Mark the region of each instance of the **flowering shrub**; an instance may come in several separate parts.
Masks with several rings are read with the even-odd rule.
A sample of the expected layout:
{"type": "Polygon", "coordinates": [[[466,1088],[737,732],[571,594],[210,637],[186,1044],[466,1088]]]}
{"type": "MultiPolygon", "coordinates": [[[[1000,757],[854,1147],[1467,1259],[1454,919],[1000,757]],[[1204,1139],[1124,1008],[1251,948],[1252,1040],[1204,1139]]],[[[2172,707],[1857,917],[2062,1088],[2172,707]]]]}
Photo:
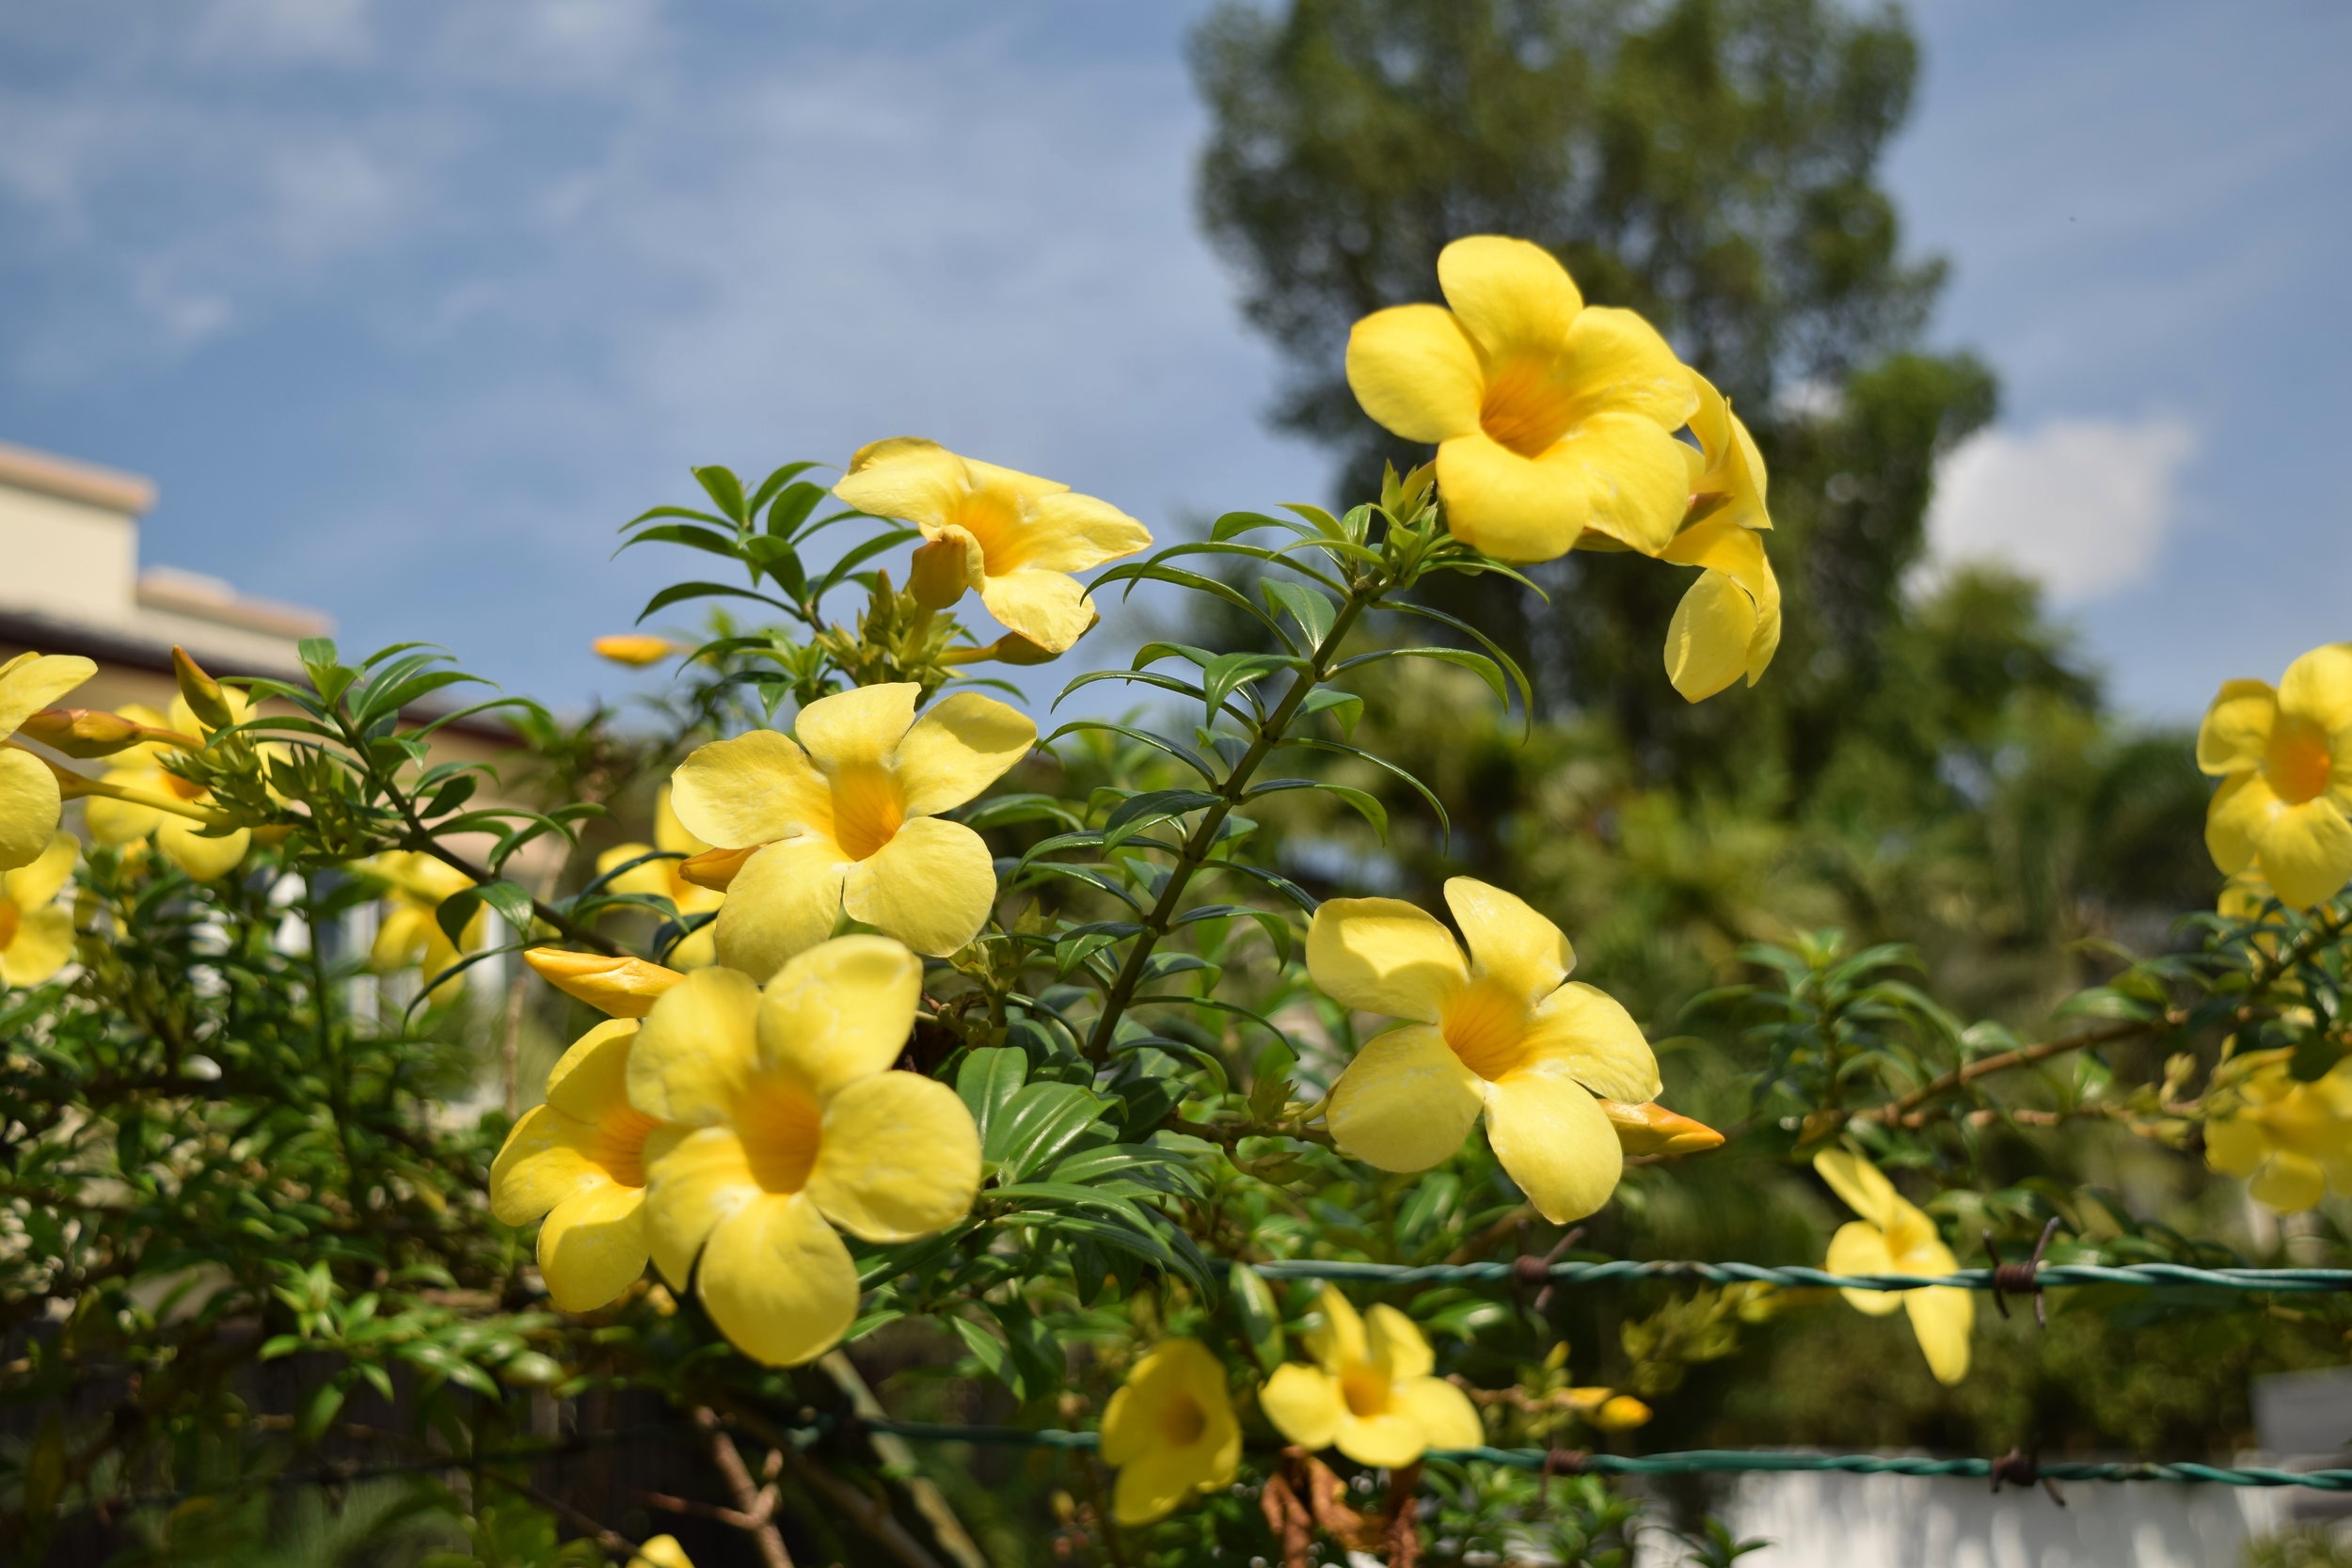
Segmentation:
{"type": "MultiPolygon", "coordinates": [[[[1854,1213],[1810,1261],[1843,1275],[1934,1274],[2058,1219],[2058,1258],[2217,1261],[2226,1251],[2002,1172],[1994,1133],[2106,1120],[2231,1176],[2278,1210],[2311,1209],[2352,1172],[2343,1017],[2352,648],[2306,655],[2279,688],[2231,682],[2201,736],[2219,869],[2253,873],[2171,953],[2117,962],[2038,1040],[1960,1020],[1902,976],[1903,955],[1817,935],[1748,950],[1687,1016],[1739,1052],[1732,1082],[1684,1082],[1723,1131],[1670,1105],[1661,1043],[1577,966],[1569,934],[1510,888],[1456,877],[1437,906],[1336,886],[1259,852],[1261,817],[1317,795],[1385,835],[1397,796],[1451,827],[1428,784],[1354,740],[1366,692],[1411,660],[1466,673],[1505,705],[1533,700],[1519,667],[1427,591],[1598,548],[1695,569],[1661,656],[1692,703],[1765,676],[1781,632],[1763,457],[1724,398],[1633,312],[1592,306],[1542,249],[1486,236],[1447,247],[1434,303],[1381,311],[1357,325],[1347,373],[1368,414],[1436,455],[1360,506],[1232,513],[1170,545],[1107,502],[911,437],[862,448],[830,494],[795,463],[755,483],[699,468],[703,502],[646,512],[627,541],[704,552],[741,578],[664,587],[645,611],[717,597],[768,618],[694,641],[632,632],[598,645],[628,665],[679,661],[668,732],[630,742],[652,794],[650,841],[596,842],[627,773],[611,736],[500,697],[536,753],[507,771],[437,758],[419,704],[471,679],[428,650],[303,644],[304,681],[218,682],[183,657],[170,716],[62,708],[88,661],[26,655],[0,671],[0,1014],[8,1053],[0,1270],[13,1401],[45,1413],[15,1451],[4,1534],[40,1545],[132,1509],[155,1553],[192,1560],[256,1522],[243,1498],[373,1469],[433,1479],[464,1561],[685,1560],[661,1522],[788,1561],[787,1536],[845,1560],[977,1561],[990,1494],[911,1463],[844,1347],[954,1374],[893,1394],[936,1415],[1012,1414],[1027,1427],[1100,1428],[1099,1456],[1057,1449],[1054,1550],[1102,1561],[1306,1560],[1343,1547],[1406,1562],[1521,1543],[1620,1562],[1637,1510],[1598,1483],[1515,1480],[1464,1449],[1627,1444],[1747,1333],[1833,1305],[1763,1288],[1657,1293],[1574,1373],[1551,1291],[1309,1284],[1273,1262],[1466,1263],[1616,1238],[1612,1203],[1672,1204],[1689,1161],[1756,1160],[1854,1213]],[[1140,583],[1207,600],[1249,630],[1232,649],[1156,640],[1066,683],[1084,701],[1047,736],[997,670],[1069,658],[1140,583]],[[619,1492],[548,1479],[544,1466],[623,1442],[616,1399],[634,1400],[687,1479],[619,1492]],[[548,1072],[525,1070],[525,1020],[559,1021],[572,1037],[548,1072]],[[512,978],[495,1031],[468,999],[496,959],[512,978]],[[1119,719],[1088,714],[1107,685],[1144,705],[1119,719]],[[87,850],[60,832],[66,801],[86,798],[87,850]],[[368,953],[350,941],[355,911],[382,910],[368,953]],[[71,1394],[112,1378],[116,1414],[71,1394]]],[[[1867,1313],[1905,1311],[1937,1381],[1966,1376],[1977,1316],[1965,1291],[1845,1291],[1867,1313]]]]}

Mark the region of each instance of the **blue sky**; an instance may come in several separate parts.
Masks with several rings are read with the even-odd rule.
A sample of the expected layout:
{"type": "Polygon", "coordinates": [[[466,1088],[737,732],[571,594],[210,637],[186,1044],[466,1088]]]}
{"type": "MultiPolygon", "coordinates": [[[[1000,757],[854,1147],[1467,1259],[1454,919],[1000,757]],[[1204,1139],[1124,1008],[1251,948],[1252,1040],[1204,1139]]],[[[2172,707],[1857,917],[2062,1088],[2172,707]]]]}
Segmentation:
{"type": "MultiPolygon", "coordinates": [[[[1191,221],[1190,163],[1204,130],[1181,59],[1195,5],[752,4],[752,0],[199,0],[165,8],[127,0],[0,1],[0,437],[140,471],[162,483],[145,556],[334,612],[350,645],[428,637],[512,686],[566,704],[631,684],[584,653],[589,637],[624,627],[669,563],[610,554],[615,525],[646,504],[685,498],[689,463],[839,459],[864,439],[910,432],[1069,482],[1153,521],[1323,494],[1323,456],[1260,428],[1275,372],[1191,221]]],[[[1920,108],[1889,169],[1915,244],[1957,263],[1936,338],[1985,353],[2006,382],[2002,428],[1955,459],[1936,531],[1946,556],[2001,551],[2044,573],[2127,705],[2153,716],[2191,716],[2224,674],[2274,673],[2308,644],[2352,635],[2352,506],[2337,471],[2352,329],[2336,284],[2352,230],[2352,111],[2333,75],[2352,54],[2352,14],[2327,0],[2116,5],[1934,0],[1914,10],[1929,54],[1920,108]]]]}

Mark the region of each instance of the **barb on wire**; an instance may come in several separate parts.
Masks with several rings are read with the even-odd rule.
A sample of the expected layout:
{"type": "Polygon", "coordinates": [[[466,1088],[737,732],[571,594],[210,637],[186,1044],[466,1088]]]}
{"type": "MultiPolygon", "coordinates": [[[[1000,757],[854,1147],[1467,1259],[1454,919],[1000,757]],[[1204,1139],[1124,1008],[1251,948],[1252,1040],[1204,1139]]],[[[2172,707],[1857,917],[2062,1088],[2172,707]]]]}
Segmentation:
{"type": "Polygon", "coordinates": [[[2033,1298],[2037,1325],[2046,1329],[2046,1316],[2040,1277],[2044,1253],[2061,1223],[2058,1216],[2052,1216],[2045,1224],[2028,1259],[2020,1265],[2002,1261],[1990,1229],[1981,1233],[1986,1252],[1993,1264],[1991,1289],[1995,1306],[2004,1319],[2009,1318],[2007,1296],[2011,1293],[2030,1294],[2033,1298]]]}
{"type": "MultiPolygon", "coordinates": [[[[1549,1264],[1546,1276],[1555,1284],[1593,1284],[1643,1279],[1693,1279],[1712,1283],[1746,1283],[1901,1291],[1931,1287],[2023,1291],[2016,1274],[2004,1285],[2001,1269],[1963,1269],[1946,1275],[1839,1275],[1817,1268],[1727,1262],[1617,1259],[1587,1262],[1567,1261],[1549,1264]]],[[[2100,1285],[2217,1287],[2250,1291],[2308,1292],[2352,1291],[2352,1269],[2208,1269],[2171,1263],[2137,1264],[2036,1264],[2031,1288],[2100,1285]]],[[[1522,1281],[1518,1260],[1412,1266],[1305,1259],[1258,1261],[1251,1266],[1265,1278],[1349,1280],[1389,1285],[1522,1281]]]]}

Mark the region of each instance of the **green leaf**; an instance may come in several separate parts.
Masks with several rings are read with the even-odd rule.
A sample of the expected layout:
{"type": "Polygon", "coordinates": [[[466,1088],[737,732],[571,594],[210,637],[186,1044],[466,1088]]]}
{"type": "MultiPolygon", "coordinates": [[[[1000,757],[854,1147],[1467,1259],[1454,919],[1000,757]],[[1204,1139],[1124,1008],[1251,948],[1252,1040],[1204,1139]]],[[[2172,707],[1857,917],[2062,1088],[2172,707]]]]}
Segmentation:
{"type": "Polygon", "coordinates": [[[1235,1260],[1228,1275],[1231,1293],[1245,1336],[1263,1371],[1270,1376],[1281,1366],[1286,1352],[1281,1310],[1264,1278],[1246,1262],[1235,1260]]]}
{"type": "Polygon", "coordinates": [[[769,511],[767,531],[771,536],[788,540],[793,539],[815,507],[827,493],[824,487],[812,483],[801,482],[792,484],[778,494],[769,511]]]}
{"type": "Polygon", "coordinates": [[[1404,657],[1423,657],[1470,670],[1481,676],[1507,710],[1510,688],[1500,667],[1486,656],[1462,649],[1428,646],[1383,649],[1355,657],[1342,662],[1332,673],[1336,674],[1382,660],[1404,657]]]}
{"type": "Polygon", "coordinates": [[[1028,1064],[1025,1053],[1011,1047],[983,1047],[968,1052],[959,1070],[956,1088],[977,1126],[984,1149],[1006,1107],[1025,1082],[1028,1064]]]}
{"type": "Polygon", "coordinates": [[[305,1401],[295,1421],[294,1432],[297,1440],[305,1444],[313,1444],[320,1440],[344,1403],[346,1390],[332,1381],[320,1385],[305,1401]]]}
{"type": "Polygon", "coordinates": [[[1344,736],[1350,736],[1363,711],[1363,699],[1355,694],[1326,687],[1319,688],[1308,695],[1296,712],[1302,718],[1324,712],[1330,712],[1344,736]]]}
{"type": "Polygon", "coordinates": [[[1080,1085],[1061,1083],[1033,1083],[1020,1088],[988,1130],[982,1143],[984,1156],[1016,1181],[1041,1168],[1063,1151],[1087,1127],[1098,1121],[1108,1107],[1104,1100],[1080,1085]]]}
{"type": "Polygon", "coordinates": [[[748,514],[740,480],[729,469],[720,466],[694,467],[691,473],[723,515],[739,526],[748,524],[748,514]]]}
{"type": "Polygon", "coordinates": [[[1336,618],[1336,607],[1327,595],[1309,586],[1279,578],[1267,578],[1259,581],[1260,594],[1278,610],[1289,613],[1308,639],[1302,652],[1310,652],[1320,647],[1328,636],[1336,618]]]}
{"type": "Polygon", "coordinates": [[[796,607],[749,589],[702,581],[691,581],[672,585],[655,594],[635,621],[641,623],[660,610],[673,604],[702,597],[727,596],[750,599],[790,614],[797,614],[796,607]]]}
{"type": "Polygon", "coordinates": [[[1108,851],[1154,823],[1173,819],[1192,811],[1206,809],[1221,803],[1222,797],[1198,790],[1172,789],[1143,792],[1127,800],[1112,811],[1105,819],[1102,841],[1108,851]]]}
{"type": "Polygon", "coordinates": [[[747,501],[745,509],[747,519],[755,517],[786,483],[817,466],[814,462],[802,461],[784,465],[771,471],[762,482],[747,501]]]}
{"type": "Polygon", "coordinates": [[[1307,670],[1306,661],[1293,657],[1265,654],[1234,653],[1218,656],[1203,673],[1204,703],[1212,721],[1230,694],[1282,670],[1307,670]]]}
{"type": "Polygon", "coordinates": [[[732,559],[739,559],[739,536],[702,526],[679,524],[669,524],[646,529],[626,541],[619,548],[623,550],[646,543],[671,543],[732,559]]]}

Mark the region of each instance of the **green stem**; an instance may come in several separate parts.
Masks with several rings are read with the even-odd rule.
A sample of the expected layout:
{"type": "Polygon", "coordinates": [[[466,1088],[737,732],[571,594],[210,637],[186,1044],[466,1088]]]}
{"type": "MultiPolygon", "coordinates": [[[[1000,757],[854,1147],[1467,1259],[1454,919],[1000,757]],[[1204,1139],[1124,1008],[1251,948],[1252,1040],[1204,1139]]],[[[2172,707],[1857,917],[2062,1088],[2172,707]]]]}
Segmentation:
{"type": "Polygon", "coordinates": [[[1349,595],[1312,655],[1310,668],[1299,673],[1277,707],[1258,727],[1256,736],[1216,791],[1217,802],[1207,808],[1183,847],[1179,858],[1104,999],[1103,1009],[1084,1049],[1087,1058],[1099,1065],[1105,1060],[1113,1034],[1134,994],[1157,942],[1168,932],[1191,879],[1204,863],[1227,818],[1246,796],[1248,783],[1264,759],[1281,744],[1284,733],[1310,693],[1330,676],[1330,666],[1341,644],[1363,611],[1376,602],[1388,585],[1385,578],[1352,579],[1349,595]]]}

